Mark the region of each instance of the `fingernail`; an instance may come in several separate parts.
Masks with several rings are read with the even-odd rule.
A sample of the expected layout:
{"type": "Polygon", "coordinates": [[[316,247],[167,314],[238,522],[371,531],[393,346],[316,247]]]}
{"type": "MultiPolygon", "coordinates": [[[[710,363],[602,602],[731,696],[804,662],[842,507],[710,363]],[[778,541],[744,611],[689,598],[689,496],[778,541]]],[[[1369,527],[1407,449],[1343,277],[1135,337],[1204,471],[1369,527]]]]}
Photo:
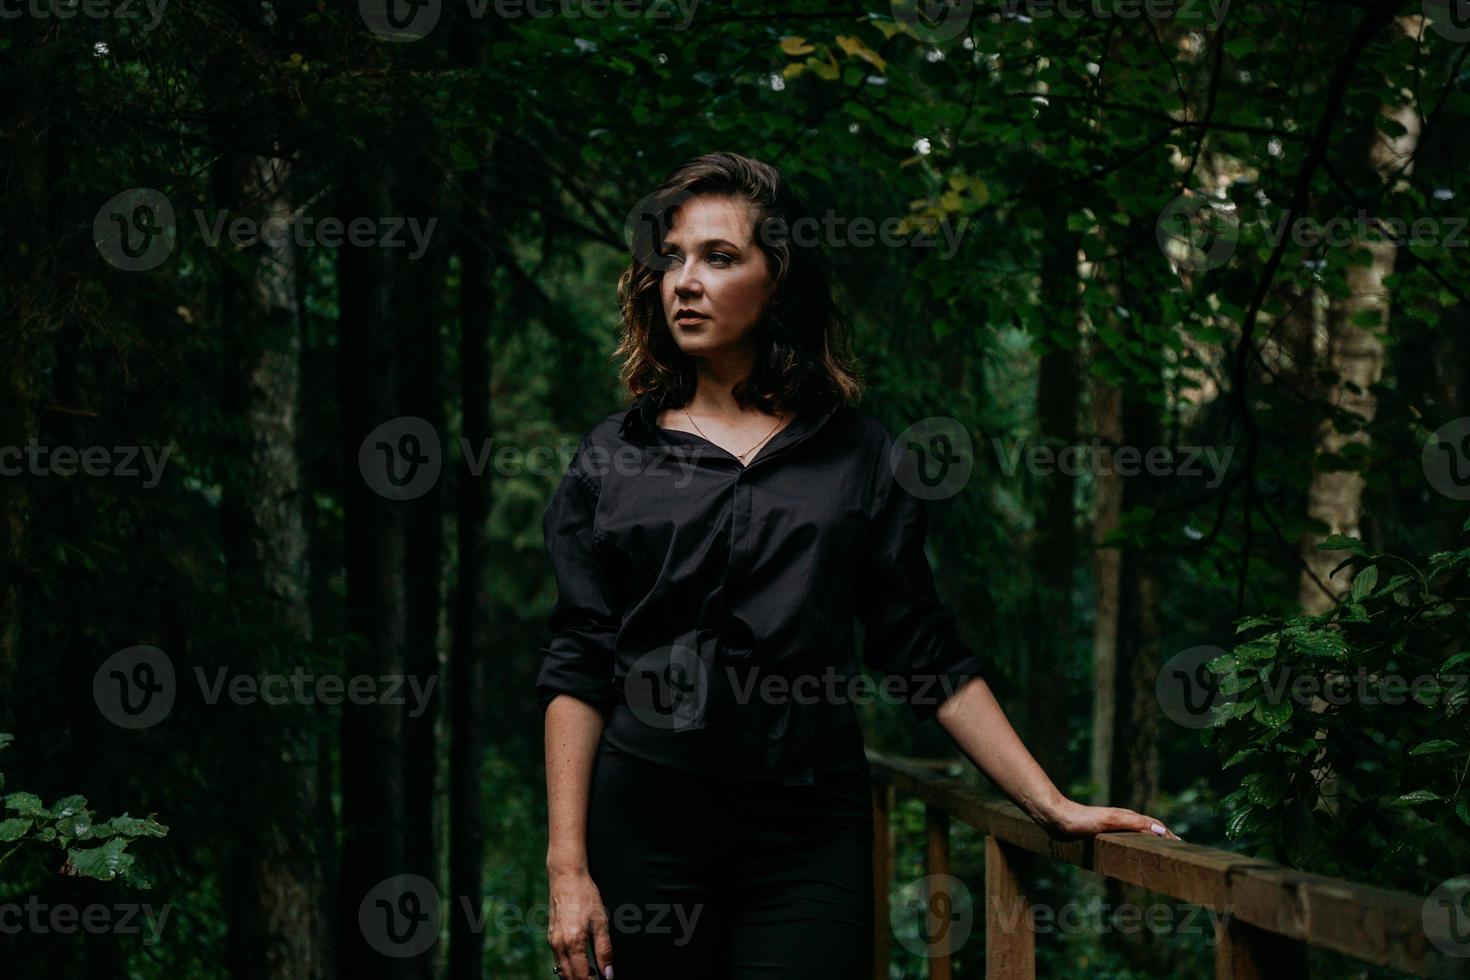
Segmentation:
{"type": "Polygon", "coordinates": [[[612,965],[608,964],[604,969],[604,973],[606,980],[612,980],[614,974],[612,965]]]}
{"type": "Polygon", "coordinates": [[[1161,824],[1155,823],[1150,826],[1151,832],[1157,835],[1162,836],[1166,833],[1165,829],[1161,824]]]}

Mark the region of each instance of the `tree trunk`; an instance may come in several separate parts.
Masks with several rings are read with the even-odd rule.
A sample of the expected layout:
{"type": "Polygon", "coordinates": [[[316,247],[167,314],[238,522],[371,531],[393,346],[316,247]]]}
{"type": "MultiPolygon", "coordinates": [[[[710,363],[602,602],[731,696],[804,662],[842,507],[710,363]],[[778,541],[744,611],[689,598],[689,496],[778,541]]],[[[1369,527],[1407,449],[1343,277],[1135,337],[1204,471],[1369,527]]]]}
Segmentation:
{"type": "MultiPolygon", "coordinates": [[[[403,675],[406,633],[405,532],[403,506],[382,494],[385,471],[398,460],[370,452],[367,465],[360,467],[359,452],[373,428],[398,416],[392,328],[388,321],[391,268],[383,249],[374,245],[360,247],[344,242],[337,255],[345,536],[347,675],[403,675]]],[[[424,927],[421,920],[405,920],[402,915],[423,912],[422,900],[398,902],[399,895],[369,894],[405,871],[405,831],[403,713],[388,706],[345,699],[342,708],[342,838],[339,925],[343,976],[397,979],[414,975],[397,942],[424,927]]],[[[352,157],[344,161],[343,224],[362,216],[375,221],[391,213],[384,169],[376,159],[352,157]]]]}
{"type": "MultiPolygon", "coordinates": [[[[1382,283],[1393,270],[1398,248],[1390,241],[1363,241],[1354,246],[1368,254],[1368,263],[1349,262],[1346,269],[1347,295],[1329,300],[1325,335],[1314,351],[1318,363],[1334,373],[1338,380],[1324,394],[1333,406],[1372,421],[1376,406],[1370,387],[1381,378],[1385,353],[1378,333],[1389,325],[1389,296],[1382,283]]],[[[1326,525],[1326,535],[1340,534],[1361,538],[1363,476],[1355,469],[1327,469],[1315,467],[1306,506],[1309,517],[1326,525]]],[[[1352,585],[1347,568],[1329,581],[1330,571],[1348,555],[1343,551],[1317,551],[1318,537],[1309,534],[1299,545],[1308,569],[1300,576],[1298,594],[1302,611],[1314,615],[1327,611],[1352,585]],[[1330,597],[1312,576],[1335,593],[1330,597]]],[[[1392,139],[1377,131],[1369,153],[1369,164],[1382,178],[1401,169],[1406,173],[1412,169],[1411,159],[1418,142],[1418,115],[1409,105],[1383,111],[1406,129],[1404,133],[1392,139]]],[[[1320,428],[1319,457],[1335,458],[1351,445],[1367,443],[1369,436],[1361,427],[1343,434],[1329,420],[1320,428]]]]}
{"type": "MultiPolygon", "coordinates": [[[[263,599],[274,627],[297,640],[291,647],[304,653],[312,646],[308,565],[298,452],[298,413],[300,398],[299,330],[292,243],[288,240],[262,243],[251,283],[236,283],[226,271],[221,320],[229,338],[226,400],[246,425],[242,479],[226,481],[223,544],[233,593],[239,606],[254,607],[263,599]]],[[[244,878],[226,883],[233,896],[232,945],[237,977],[314,980],[326,976],[323,863],[315,832],[319,765],[315,735],[286,712],[270,716],[269,740],[241,747],[255,757],[243,763],[248,796],[267,786],[260,808],[246,824],[255,830],[232,863],[244,878]]],[[[231,201],[240,192],[261,214],[284,220],[292,209],[285,188],[288,170],[284,160],[228,158],[218,165],[231,201]]]]}
{"type": "MultiPolygon", "coordinates": [[[[1095,805],[1111,804],[1112,762],[1117,725],[1118,643],[1122,557],[1120,548],[1101,545],[1104,538],[1119,527],[1123,501],[1123,479],[1109,463],[1110,452],[1104,447],[1097,469],[1092,515],[1093,575],[1095,585],[1093,651],[1094,689],[1092,727],[1091,776],[1095,805]]],[[[1092,424],[1103,447],[1122,445],[1123,438],[1121,389],[1092,374],[1091,412],[1092,424]]],[[[1095,341],[1093,356],[1100,356],[1101,341],[1095,341]]]]}
{"type": "MultiPolygon", "coordinates": [[[[443,595],[444,546],[442,524],[445,479],[442,475],[425,494],[403,502],[406,540],[413,546],[406,548],[406,669],[426,693],[421,705],[411,696],[404,707],[404,786],[406,871],[440,882],[435,811],[439,770],[438,737],[440,674],[439,637],[443,595]]],[[[417,258],[410,258],[408,249],[395,250],[396,279],[393,317],[398,333],[398,363],[402,396],[400,408],[403,414],[424,419],[440,437],[446,460],[454,453],[445,432],[440,303],[445,250],[437,237],[431,234],[426,250],[417,258]]],[[[417,154],[404,161],[396,194],[397,213],[427,221],[436,209],[432,190],[440,185],[440,176],[429,164],[429,154],[417,154]]],[[[421,980],[433,980],[438,946],[412,958],[421,980]]],[[[431,135],[421,130],[413,145],[423,146],[431,135]]]]}
{"type": "MultiPolygon", "coordinates": [[[[1076,558],[1075,509],[1075,478],[1058,467],[1042,478],[1035,520],[1030,654],[1027,669],[1029,741],[1033,755],[1058,784],[1065,785],[1064,764],[1069,717],[1057,699],[1057,679],[1066,660],[1072,657],[1072,583],[1076,558]]],[[[1040,361],[1037,398],[1041,442],[1057,453],[1076,443],[1080,383],[1078,349],[1079,342],[1078,243],[1076,234],[1067,229],[1068,212],[1063,201],[1053,200],[1046,210],[1047,247],[1040,284],[1049,322],[1040,361]]]]}
{"type": "MultiPolygon", "coordinates": [[[[493,469],[489,467],[477,478],[461,468],[457,494],[458,585],[455,598],[453,641],[450,666],[450,882],[455,901],[469,901],[477,917],[482,899],[485,832],[482,778],[484,751],[484,671],[488,658],[489,636],[485,576],[489,554],[488,525],[493,469]]],[[[459,249],[461,264],[459,308],[461,326],[460,399],[466,444],[477,452],[490,438],[491,356],[488,340],[493,298],[490,286],[491,266],[488,244],[493,228],[486,210],[485,166],[464,174],[459,249]]],[[[450,980],[477,980],[482,976],[483,936],[458,909],[450,922],[450,980]]]]}

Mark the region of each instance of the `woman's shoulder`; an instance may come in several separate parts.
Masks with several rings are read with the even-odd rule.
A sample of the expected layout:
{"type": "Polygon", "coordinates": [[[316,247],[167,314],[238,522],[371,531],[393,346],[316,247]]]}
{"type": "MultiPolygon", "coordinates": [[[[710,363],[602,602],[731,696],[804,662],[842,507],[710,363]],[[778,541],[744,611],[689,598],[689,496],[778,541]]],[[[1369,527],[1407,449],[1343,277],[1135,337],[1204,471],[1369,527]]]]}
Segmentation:
{"type": "Polygon", "coordinates": [[[834,421],[840,421],[850,434],[868,446],[887,447],[894,441],[892,431],[887,423],[874,414],[856,405],[849,403],[838,412],[834,421]]]}

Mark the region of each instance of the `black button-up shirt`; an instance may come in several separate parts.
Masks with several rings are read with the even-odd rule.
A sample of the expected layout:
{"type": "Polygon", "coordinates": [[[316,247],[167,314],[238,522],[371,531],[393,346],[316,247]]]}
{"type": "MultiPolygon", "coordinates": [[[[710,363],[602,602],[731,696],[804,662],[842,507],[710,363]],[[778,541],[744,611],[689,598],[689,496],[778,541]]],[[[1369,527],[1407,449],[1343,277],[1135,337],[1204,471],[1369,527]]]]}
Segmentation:
{"type": "Polygon", "coordinates": [[[905,702],[919,720],[933,716],[940,702],[981,669],[938,596],[924,551],[925,505],[897,477],[898,450],[882,422],[835,399],[816,409],[801,411],[746,463],[702,436],[657,425],[658,403],[651,392],[599,422],[584,437],[542,516],[545,539],[558,589],[536,688],[543,709],[557,694],[569,694],[608,712],[603,737],[617,748],[676,768],[810,785],[817,773],[866,764],[853,703],[884,699],[905,702]],[[863,663],[883,680],[867,684],[854,657],[854,615],[864,626],[863,663]]]}

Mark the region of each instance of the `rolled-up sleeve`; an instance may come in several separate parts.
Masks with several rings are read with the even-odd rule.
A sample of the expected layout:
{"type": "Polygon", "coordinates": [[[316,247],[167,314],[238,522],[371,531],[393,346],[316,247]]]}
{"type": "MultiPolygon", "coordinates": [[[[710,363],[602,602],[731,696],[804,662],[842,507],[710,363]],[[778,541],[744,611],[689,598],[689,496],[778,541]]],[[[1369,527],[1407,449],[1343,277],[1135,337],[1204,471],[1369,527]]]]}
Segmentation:
{"type": "Polygon", "coordinates": [[[915,496],[895,477],[891,437],[885,437],[874,477],[865,543],[855,570],[855,599],[858,618],[864,625],[863,662],[871,670],[903,682],[902,692],[915,717],[922,722],[933,716],[943,701],[961,687],[966,680],[982,674],[980,662],[960,636],[952,613],[939,598],[925,551],[927,520],[925,501],[915,496]]]}
{"type": "Polygon", "coordinates": [[[584,462],[585,440],[542,514],[544,540],[559,593],[548,619],[550,638],[541,651],[542,659],[535,687],[543,711],[558,694],[566,693],[605,711],[614,702],[614,642],[620,626],[594,546],[594,520],[599,490],[597,479],[584,470],[584,462]]]}

